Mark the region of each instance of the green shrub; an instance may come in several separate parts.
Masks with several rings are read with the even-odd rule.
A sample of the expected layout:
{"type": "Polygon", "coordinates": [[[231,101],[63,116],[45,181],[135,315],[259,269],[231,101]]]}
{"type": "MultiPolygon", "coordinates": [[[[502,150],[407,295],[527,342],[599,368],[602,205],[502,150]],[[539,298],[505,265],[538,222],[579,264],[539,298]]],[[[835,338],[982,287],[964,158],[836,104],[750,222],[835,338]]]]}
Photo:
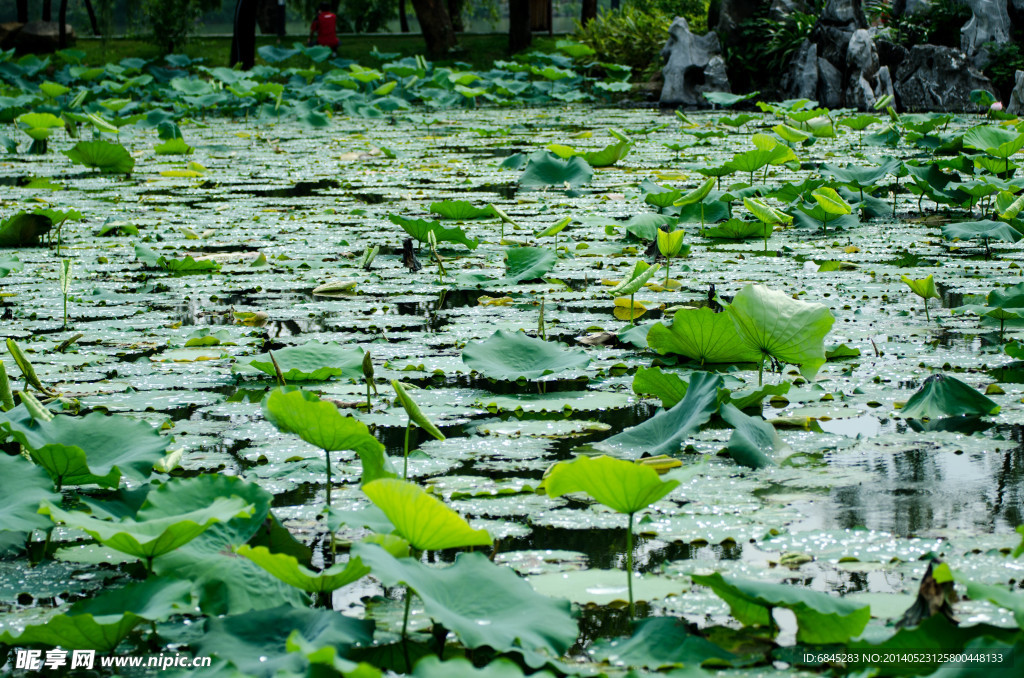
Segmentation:
{"type": "Polygon", "coordinates": [[[144,17],[149,29],[149,41],[156,45],[167,54],[180,50],[196,27],[199,20],[204,12],[218,9],[221,4],[220,0],[144,0],[142,7],[144,17]]]}
{"type": "Polygon", "coordinates": [[[804,40],[808,38],[817,20],[816,14],[795,13],[782,20],[774,19],[767,15],[768,7],[764,5],[756,15],[738,25],[737,34],[725,48],[725,58],[733,91],[746,91],[775,86],[789,62],[804,40]]]}
{"type": "Polygon", "coordinates": [[[934,0],[933,4],[926,10],[915,15],[893,16],[891,5],[880,2],[875,2],[865,6],[865,11],[872,20],[877,19],[887,27],[892,41],[906,47],[911,47],[918,44],[933,44],[954,47],[960,47],[960,29],[972,16],[971,9],[955,0],[934,0]]]}
{"type": "Polygon", "coordinates": [[[1015,71],[1024,69],[1024,52],[1018,42],[1013,41],[1003,44],[991,43],[985,43],[984,48],[989,52],[990,60],[983,72],[992,82],[1002,99],[1007,100],[1015,84],[1015,71]]]}

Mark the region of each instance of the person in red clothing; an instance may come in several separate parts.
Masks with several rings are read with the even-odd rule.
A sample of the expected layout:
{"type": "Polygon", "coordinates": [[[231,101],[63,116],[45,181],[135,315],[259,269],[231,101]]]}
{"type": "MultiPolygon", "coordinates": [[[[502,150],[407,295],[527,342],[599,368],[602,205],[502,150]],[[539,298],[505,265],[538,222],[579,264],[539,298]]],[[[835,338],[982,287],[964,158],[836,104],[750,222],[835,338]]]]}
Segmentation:
{"type": "Polygon", "coordinates": [[[321,2],[318,13],[312,22],[309,43],[311,45],[322,45],[330,47],[336,53],[339,42],[336,31],[337,18],[336,14],[332,11],[330,3],[326,2],[321,2]]]}

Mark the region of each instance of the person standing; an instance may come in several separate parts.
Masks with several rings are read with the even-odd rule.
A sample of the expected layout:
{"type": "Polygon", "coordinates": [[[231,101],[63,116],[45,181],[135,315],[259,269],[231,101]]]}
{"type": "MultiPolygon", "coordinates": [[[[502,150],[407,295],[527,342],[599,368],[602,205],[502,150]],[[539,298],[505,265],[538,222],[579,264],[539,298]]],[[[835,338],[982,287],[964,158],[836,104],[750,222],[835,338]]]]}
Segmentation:
{"type": "Polygon", "coordinates": [[[309,43],[311,46],[315,44],[330,47],[336,54],[339,41],[336,31],[337,17],[331,9],[330,3],[326,2],[322,2],[319,6],[319,11],[312,23],[311,27],[309,43]]]}

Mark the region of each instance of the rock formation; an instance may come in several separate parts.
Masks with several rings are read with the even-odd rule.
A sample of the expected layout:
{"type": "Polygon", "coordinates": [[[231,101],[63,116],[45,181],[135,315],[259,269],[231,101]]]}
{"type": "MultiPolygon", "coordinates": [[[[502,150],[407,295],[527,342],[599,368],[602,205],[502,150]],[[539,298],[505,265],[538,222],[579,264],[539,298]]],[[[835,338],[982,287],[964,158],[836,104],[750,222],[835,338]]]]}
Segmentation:
{"type": "Polygon", "coordinates": [[[661,105],[708,106],[707,101],[700,95],[704,92],[717,91],[731,92],[717,34],[713,30],[702,36],[696,36],[690,30],[685,18],[676,17],[669,30],[669,38],[660,54],[666,64],[662,70],[664,81],[660,99],[661,105]]]}
{"type": "Polygon", "coordinates": [[[894,86],[902,108],[911,111],[978,111],[978,106],[970,101],[970,92],[975,89],[994,90],[991,81],[975,69],[965,53],[954,48],[932,45],[915,45],[897,69],[894,86]]]}
{"type": "Polygon", "coordinates": [[[1006,110],[1007,113],[1013,115],[1024,115],[1024,71],[1018,70],[1015,73],[1015,85],[1011,94],[1006,110]]]}
{"type": "Polygon", "coordinates": [[[1010,19],[1008,11],[1008,0],[964,0],[972,12],[972,18],[961,28],[961,49],[968,55],[975,55],[986,42],[1006,43],[1010,38],[1010,19]]]}

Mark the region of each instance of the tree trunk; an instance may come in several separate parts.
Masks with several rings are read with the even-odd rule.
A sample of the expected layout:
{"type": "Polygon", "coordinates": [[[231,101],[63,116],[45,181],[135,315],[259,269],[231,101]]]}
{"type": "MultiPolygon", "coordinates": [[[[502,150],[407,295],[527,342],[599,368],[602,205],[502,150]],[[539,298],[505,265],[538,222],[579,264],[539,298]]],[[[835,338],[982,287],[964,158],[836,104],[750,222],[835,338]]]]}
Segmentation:
{"type": "Polygon", "coordinates": [[[453,29],[456,33],[464,32],[464,28],[462,15],[462,11],[465,0],[447,0],[448,13],[452,23],[453,29]]]}
{"type": "Polygon", "coordinates": [[[401,33],[409,33],[410,31],[407,13],[407,0],[398,0],[398,9],[401,33]]]}
{"type": "Polygon", "coordinates": [[[234,14],[233,33],[229,62],[230,67],[241,62],[243,70],[249,70],[254,67],[255,54],[256,6],[256,0],[237,0],[234,14]]]}
{"type": "Polygon", "coordinates": [[[23,24],[28,22],[28,0],[17,0],[16,13],[17,11],[17,22],[23,24]]]}
{"type": "Polygon", "coordinates": [[[42,7],[42,20],[46,22],[52,21],[52,17],[51,0],[43,0],[42,7]]]}
{"type": "Polygon", "coordinates": [[[58,40],[58,45],[59,49],[63,49],[67,47],[66,22],[67,4],[67,0],[60,0],[58,16],[59,25],[58,40]]]}
{"type": "Polygon", "coordinates": [[[86,9],[88,14],[92,31],[94,35],[98,36],[100,33],[97,22],[97,19],[91,0],[84,0],[86,9]]]}
{"type": "Polygon", "coordinates": [[[596,18],[597,14],[598,4],[597,0],[583,0],[581,10],[581,16],[580,23],[585,26],[590,21],[596,18]]]}
{"type": "Polygon", "coordinates": [[[427,56],[432,59],[443,58],[457,43],[451,20],[443,0],[412,0],[413,5],[426,44],[427,56]]]}
{"type": "Polygon", "coordinates": [[[509,54],[515,54],[529,47],[532,41],[531,18],[531,0],[509,0],[509,54]]]}

